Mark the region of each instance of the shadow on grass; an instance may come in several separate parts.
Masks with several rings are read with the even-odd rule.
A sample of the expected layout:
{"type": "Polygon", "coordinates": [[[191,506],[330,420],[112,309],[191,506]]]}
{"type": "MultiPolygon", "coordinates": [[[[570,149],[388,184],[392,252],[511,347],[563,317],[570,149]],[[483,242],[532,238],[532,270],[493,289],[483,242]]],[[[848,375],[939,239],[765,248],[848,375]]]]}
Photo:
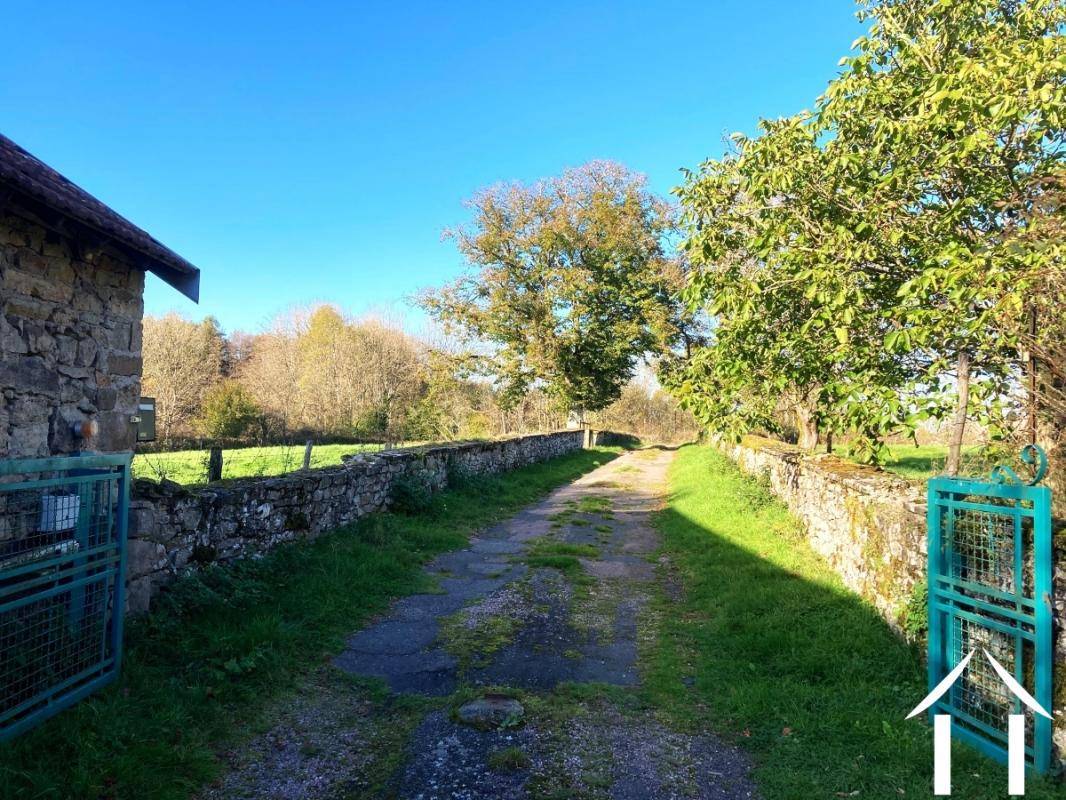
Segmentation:
{"type": "Polygon", "coordinates": [[[943,472],[945,461],[943,456],[933,454],[895,455],[885,463],[885,469],[901,476],[917,480],[935,476],[943,472]]]}
{"type": "MultiPolygon", "coordinates": [[[[947,457],[947,447],[940,445],[929,445],[915,446],[907,444],[889,446],[891,454],[883,466],[885,470],[911,480],[923,480],[944,474],[947,457]]],[[[998,448],[978,445],[965,445],[962,451],[961,474],[978,476],[985,475],[1000,460],[1011,455],[998,448]]]]}
{"type": "MultiPolygon", "coordinates": [[[[920,653],[897,637],[871,606],[843,587],[839,579],[803,540],[796,522],[766,488],[739,473],[725,457],[706,447],[688,447],[681,450],[672,470],[670,505],[658,515],[666,552],[684,590],[675,601],[662,597],[662,638],[646,660],[645,673],[650,699],[688,726],[708,725],[754,752],[757,764],[756,776],[767,800],[845,797],[876,798],[923,797],[931,796],[932,751],[930,730],[923,722],[903,718],[926,693],[925,672],[920,653]]],[[[1005,768],[960,745],[954,751],[955,796],[973,799],[1004,797],[1008,783],[1005,768]]],[[[1061,788],[1030,778],[1027,798],[1062,797],[1061,788]]]]}

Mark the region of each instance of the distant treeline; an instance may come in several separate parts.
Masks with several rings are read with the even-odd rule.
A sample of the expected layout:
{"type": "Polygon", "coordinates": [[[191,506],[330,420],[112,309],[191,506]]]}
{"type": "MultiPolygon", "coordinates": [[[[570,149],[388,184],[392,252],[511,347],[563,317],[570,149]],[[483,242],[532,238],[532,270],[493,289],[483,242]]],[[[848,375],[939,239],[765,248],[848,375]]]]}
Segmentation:
{"type": "MultiPolygon", "coordinates": [[[[489,381],[464,376],[442,342],[428,342],[407,334],[398,325],[375,318],[355,319],[328,304],[307,310],[290,312],[261,333],[236,332],[228,336],[212,316],[196,323],[174,314],[144,318],[144,395],[156,397],[158,442],[148,449],[198,448],[209,442],[228,446],[300,442],[310,439],[320,443],[440,441],[486,437],[565,427],[568,416],[546,393],[534,387],[506,409],[495,386],[489,381]]],[[[634,383],[625,388],[620,399],[588,420],[599,426],[629,431],[652,440],[690,439],[697,432],[692,418],[662,391],[634,383]]]]}

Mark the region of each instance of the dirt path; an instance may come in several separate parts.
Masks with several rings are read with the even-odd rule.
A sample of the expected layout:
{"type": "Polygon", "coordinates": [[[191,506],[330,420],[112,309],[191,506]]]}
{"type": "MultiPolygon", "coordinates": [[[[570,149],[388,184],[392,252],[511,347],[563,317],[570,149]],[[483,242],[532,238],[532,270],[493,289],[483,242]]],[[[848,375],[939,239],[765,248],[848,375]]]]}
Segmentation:
{"type": "Polygon", "coordinates": [[[271,728],[230,755],[231,771],[204,798],[323,798],[388,797],[426,800],[496,798],[608,798],[615,800],[671,798],[747,798],[756,796],[745,755],[708,734],[688,735],[671,730],[639,701],[639,652],[654,644],[654,615],[648,612],[662,572],[653,559],[659,541],[649,518],[662,502],[672,450],[652,448],[625,454],[478,536],[467,549],[442,555],[428,567],[440,591],[400,599],[388,615],[353,636],[334,664],[277,709],[271,728]]]}

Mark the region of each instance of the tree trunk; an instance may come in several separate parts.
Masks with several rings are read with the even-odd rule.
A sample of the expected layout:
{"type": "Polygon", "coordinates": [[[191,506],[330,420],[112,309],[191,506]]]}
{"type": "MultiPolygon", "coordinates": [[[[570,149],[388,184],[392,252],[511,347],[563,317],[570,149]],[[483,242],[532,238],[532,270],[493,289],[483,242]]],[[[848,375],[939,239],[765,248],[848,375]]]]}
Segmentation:
{"type": "Polygon", "coordinates": [[[802,404],[797,404],[795,411],[795,418],[798,435],[798,444],[802,449],[809,450],[815,449],[819,442],[819,433],[813,411],[802,404]]]}
{"type": "Polygon", "coordinates": [[[946,474],[950,476],[957,476],[961,465],[961,454],[968,413],[970,370],[970,357],[968,353],[960,351],[957,362],[957,404],[952,424],[948,455],[945,467],[946,474]]]}

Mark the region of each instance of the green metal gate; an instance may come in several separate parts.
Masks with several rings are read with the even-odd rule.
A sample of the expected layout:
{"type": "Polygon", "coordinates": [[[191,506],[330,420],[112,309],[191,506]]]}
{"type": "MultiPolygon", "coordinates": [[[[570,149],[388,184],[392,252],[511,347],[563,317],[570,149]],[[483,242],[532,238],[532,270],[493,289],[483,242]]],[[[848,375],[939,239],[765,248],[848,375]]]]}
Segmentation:
{"type": "MultiPolygon", "coordinates": [[[[1008,467],[996,467],[990,481],[940,477],[928,482],[929,687],[932,691],[971,650],[977,652],[964,673],[930,711],[952,716],[954,735],[1001,761],[1007,759],[1008,715],[1024,713],[1024,705],[999,678],[982,650],[992,655],[1041,706],[1051,710],[1053,688],[1051,491],[1037,485],[1046,470],[1046,457],[1036,446],[1023,449],[1022,460],[1036,466],[1034,479],[1026,484],[1008,467]]],[[[1030,713],[1026,718],[1026,762],[1039,773],[1048,771],[1051,757],[1051,721],[1030,713]]]]}
{"type": "Polygon", "coordinates": [[[115,679],[121,662],[130,454],[0,461],[0,740],[11,738],[115,679]]]}

